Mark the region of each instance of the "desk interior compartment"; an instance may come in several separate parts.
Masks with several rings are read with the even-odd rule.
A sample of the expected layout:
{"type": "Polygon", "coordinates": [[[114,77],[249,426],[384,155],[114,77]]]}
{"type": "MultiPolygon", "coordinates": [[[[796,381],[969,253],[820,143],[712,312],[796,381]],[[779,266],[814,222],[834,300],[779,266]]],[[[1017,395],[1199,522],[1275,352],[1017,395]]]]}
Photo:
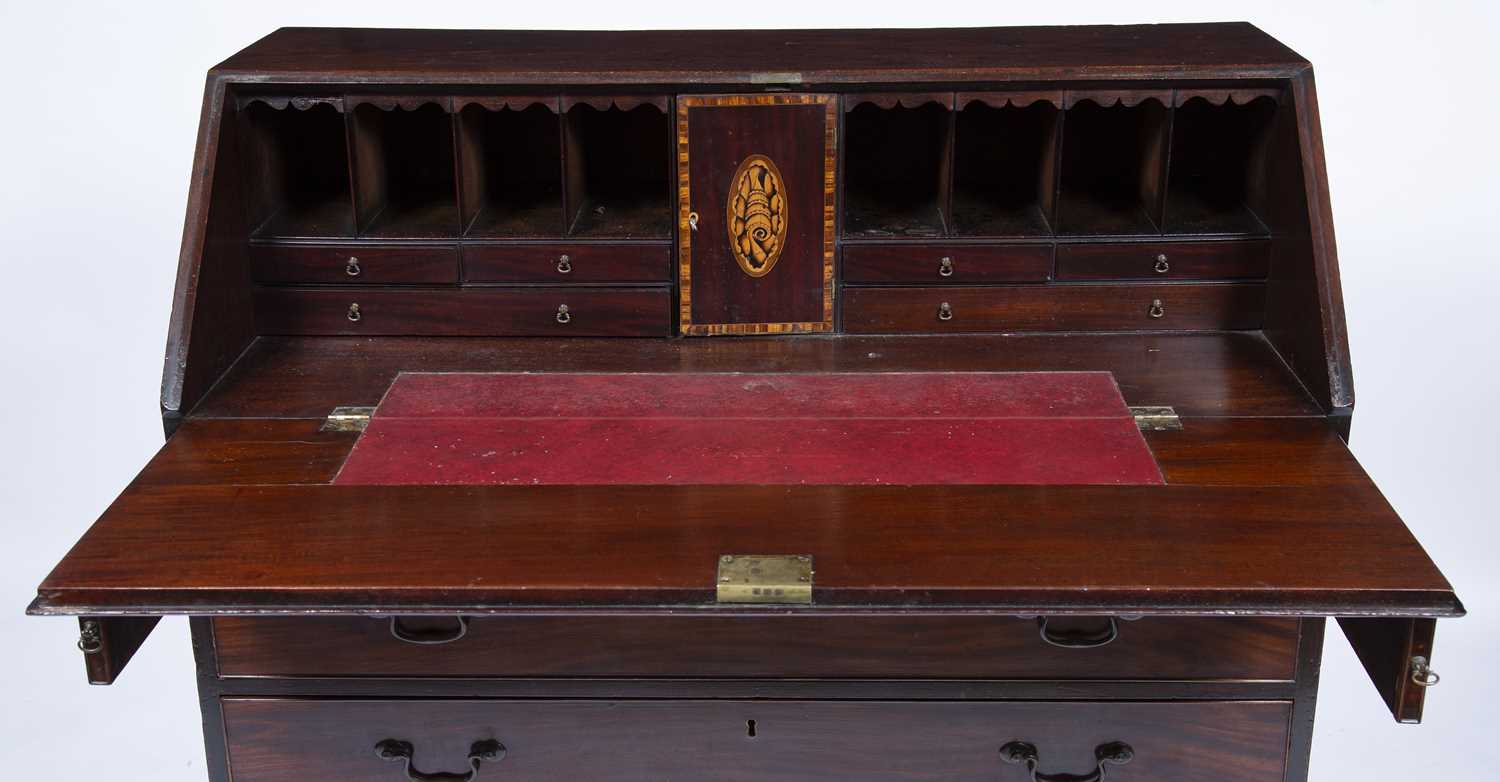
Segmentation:
{"type": "Polygon", "coordinates": [[[461,170],[463,223],[466,237],[553,237],[562,235],[563,219],[561,122],[556,98],[463,99],[457,112],[461,170]]]}
{"type": "Polygon", "coordinates": [[[1058,105],[1050,100],[1030,95],[980,94],[961,96],[956,117],[953,210],[956,233],[972,237],[1049,236],[1055,215],[1056,167],[1060,125],[1058,105]]]}
{"type": "Polygon", "coordinates": [[[1059,213],[1059,233],[1071,235],[1134,235],[1158,233],[1170,114],[1161,96],[1143,96],[1125,91],[1098,95],[1091,93],[1071,94],[1064,121],[1059,213]]]}
{"type": "Polygon", "coordinates": [[[1264,96],[1255,97],[1242,104],[1231,97],[1215,104],[1210,97],[1194,96],[1179,104],[1174,113],[1164,229],[1173,234],[1263,234],[1267,229],[1258,216],[1265,199],[1264,166],[1270,128],[1277,109],[1275,98],[1264,96]]]}
{"type": "Polygon", "coordinates": [[[243,120],[240,148],[242,157],[249,224],[254,235],[268,237],[349,237],[354,235],[354,214],[350,191],[349,167],[344,118],[341,99],[298,99],[252,98],[241,108],[243,120]]]}
{"type": "Polygon", "coordinates": [[[459,228],[452,120],[445,99],[348,100],[354,104],[352,130],[354,154],[356,205],[362,235],[386,238],[421,238],[456,237],[459,228]]]}
{"type": "Polygon", "coordinates": [[[925,96],[864,100],[854,97],[845,99],[843,142],[845,146],[843,168],[844,208],[843,235],[852,238],[932,237],[946,235],[950,223],[947,204],[951,169],[951,92],[941,99],[925,96]]]}
{"type": "Polygon", "coordinates": [[[664,99],[619,97],[565,101],[564,164],[565,168],[566,216],[570,236],[608,238],[670,238],[673,197],[670,125],[664,99]]]}

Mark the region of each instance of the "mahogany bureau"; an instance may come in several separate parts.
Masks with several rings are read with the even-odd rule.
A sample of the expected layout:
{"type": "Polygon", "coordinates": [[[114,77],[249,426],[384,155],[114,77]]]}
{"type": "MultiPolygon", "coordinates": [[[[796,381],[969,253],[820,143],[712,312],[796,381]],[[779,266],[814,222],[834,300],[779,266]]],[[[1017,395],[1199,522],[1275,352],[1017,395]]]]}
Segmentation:
{"type": "Polygon", "coordinates": [[[210,777],[214,782],[536,780],[917,780],[1259,782],[1306,779],[1325,619],[1337,618],[1394,718],[1417,723],[1430,685],[1435,619],[1464,614],[1451,588],[1346,448],[1354,400],[1313,73],[1306,61],[1250,24],[852,31],[591,32],[280,29],[209,71],[160,396],[168,442],[39,587],[32,614],[76,616],[89,681],[112,683],[162,615],[191,616],[210,777]]]}

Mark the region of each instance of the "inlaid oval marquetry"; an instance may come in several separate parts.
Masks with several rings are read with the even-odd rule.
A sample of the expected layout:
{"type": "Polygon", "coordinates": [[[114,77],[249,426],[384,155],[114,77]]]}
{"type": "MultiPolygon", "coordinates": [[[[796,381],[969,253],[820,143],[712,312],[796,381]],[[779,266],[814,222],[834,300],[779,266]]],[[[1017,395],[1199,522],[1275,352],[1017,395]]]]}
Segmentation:
{"type": "Polygon", "coordinates": [[[727,225],[732,254],[743,271],[751,277],[762,277],[771,271],[782,253],[787,233],[787,208],[783,179],[774,162],[764,155],[753,154],[742,162],[733,175],[727,205],[727,225]]]}

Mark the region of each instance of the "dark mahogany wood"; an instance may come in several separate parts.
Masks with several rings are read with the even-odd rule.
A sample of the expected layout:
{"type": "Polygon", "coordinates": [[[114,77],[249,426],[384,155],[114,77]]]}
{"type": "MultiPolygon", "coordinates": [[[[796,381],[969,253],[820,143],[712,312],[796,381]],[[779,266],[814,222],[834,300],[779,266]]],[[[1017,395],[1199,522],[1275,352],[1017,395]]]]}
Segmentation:
{"type": "Polygon", "coordinates": [[[470,747],[479,740],[499,740],[507,752],[492,768],[497,778],[645,780],[695,778],[704,768],[721,770],[714,778],[747,782],[796,780],[894,782],[933,778],[963,782],[1029,779],[1025,767],[1003,763],[999,746],[1020,739],[1037,747],[1043,772],[1087,774],[1096,768],[1095,747],[1111,742],[1126,742],[1135,752],[1125,773],[1164,782],[1264,782],[1280,778],[1286,760],[1287,702],[1122,703],[790,702],[514,701],[360,701],[230,698],[224,701],[225,729],[234,779],[243,782],[286,782],[325,779],[378,782],[400,777],[400,767],[376,757],[373,745],[388,738],[409,742],[416,748],[417,767],[424,772],[467,772],[470,747]]]}
{"type": "Polygon", "coordinates": [[[545,244],[473,244],[465,246],[463,252],[465,281],[472,283],[648,283],[665,284],[671,281],[671,247],[665,244],[630,244],[551,243],[545,244]]]}
{"type": "Polygon", "coordinates": [[[655,336],[667,334],[671,318],[668,288],[557,288],[538,287],[525,289],[399,290],[375,288],[347,289],[305,289],[259,288],[255,294],[258,329],[267,334],[315,334],[364,335],[417,334],[455,336],[531,335],[542,336],[655,336]],[[358,319],[350,317],[356,304],[358,319]]]}
{"type": "Polygon", "coordinates": [[[1259,241],[1063,244],[1057,247],[1057,275],[1058,280],[1171,279],[1260,279],[1266,278],[1271,249],[1270,241],[1259,241]]]}
{"type": "Polygon", "coordinates": [[[1093,285],[1032,287],[880,288],[849,288],[844,295],[843,326],[850,333],[988,332],[1245,329],[1258,327],[1265,287],[1257,284],[1097,286],[1093,285]]]}
{"type": "Polygon", "coordinates": [[[79,649],[83,654],[87,678],[90,684],[108,685],[113,683],[144,642],[159,621],[159,617],[79,617],[80,631],[79,649]]]}
{"type": "Polygon", "coordinates": [[[458,251],[453,245],[418,245],[396,246],[366,245],[256,245],[251,246],[249,251],[252,276],[260,283],[301,284],[456,284],[459,280],[458,251]]]}
{"type": "Polygon", "coordinates": [[[917,244],[895,244],[845,245],[842,251],[842,280],[852,283],[916,283],[932,285],[1020,282],[1044,282],[1052,275],[1053,249],[1051,245],[917,244]]]}
{"type": "Polygon", "coordinates": [[[1435,668],[1432,653],[1436,622],[1430,619],[1411,618],[1367,619],[1343,617],[1339,622],[1372,682],[1397,721],[1405,723],[1419,723],[1422,717],[1427,688],[1417,683],[1418,672],[1414,668],[1414,660],[1419,657],[1435,668]]]}
{"type": "MultiPolygon", "coordinates": [[[[1098,649],[1062,649],[1041,640],[1036,620],[1028,617],[816,616],[788,615],[752,618],[680,615],[651,617],[478,617],[462,640],[437,646],[417,646],[392,637],[388,620],[365,618],[221,618],[213,621],[221,676],[294,676],[677,677],[690,670],[697,677],[818,678],[846,679],[879,678],[1163,680],[1292,680],[1298,636],[1296,620],[1173,618],[1121,622],[1119,639],[1098,649]]],[[[1048,626],[1098,634],[1107,622],[1103,616],[1054,620],[1048,626]]],[[[429,619],[429,623],[452,626],[452,617],[429,619]]]]}

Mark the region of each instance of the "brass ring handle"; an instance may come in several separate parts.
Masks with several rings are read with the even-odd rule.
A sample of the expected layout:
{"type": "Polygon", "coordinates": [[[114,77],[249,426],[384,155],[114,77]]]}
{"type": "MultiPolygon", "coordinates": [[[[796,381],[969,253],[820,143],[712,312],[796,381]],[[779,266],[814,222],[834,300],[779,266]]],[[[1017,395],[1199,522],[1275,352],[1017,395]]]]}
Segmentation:
{"type": "Polygon", "coordinates": [[[1115,641],[1119,636],[1118,617],[1107,617],[1107,627],[1101,632],[1081,632],[1059,633],[1049,629],[1049,617],[1037,617],[1040,637],[1047,643],[1056,647],[1070,649],[1087,649],[1103,647],[1115,641]]]}
{"type": "Polygon", "coordinates": [[[954,317],[951,305],[949,302],[942,302],[939,306],[937,315],[938,321],[950,321],[954,317]]]}
{"type": "Polygon", "coordinates": [[[1170,266],[1168,260],[1168,256],[1164,253],[1156,255],[1154,267],[1154,271],[1160,274],[1164,274],[1170,271],[1170,266]]]}
{"type": "Polygon", "coordinates": [[[103,645],[101,628],[96,620],[85,620],[81,626],[79,639],[77,643],[78,649],[86,655],[93,655],[103,650],[103,645]]]}
{"type": "Polygon", "coordinates": [[[954,263],[951,257],[944,257],[940,258],[940,264],[938,274],[942,277],[951,277],[954,273],[954,263]]]}
{"type": "Polygon", "coordinates": [[[392,636],[404,642],[419,645],[441,645],[455,642],[465,637],[469,628],[469,618],[461,616],[454,617],[457,625],[451,630],[413,630],[403,625],[401,617],[393,616],[390,620],[390,632],[392,636]]]}
{"type": "Polygon", "coordinates": [[[1440,683],[1441,677],[1431,669],[1427,658],[1423,656],[1415,656],[1410,659],[1411,681],[1416,685],[1423,688],[1433,687],[1440,683]]]}
{"type": "Polygon", "coordinates": [[[1154,319],[1159,319],[1165,316],[1165,312],[1164,305],[1161,299],[1154,299],[1148,309],[1148,316],[1154,319]]]}
{"type": "Polygon", "coordinates": [[[476,779],[483,762],[496,762],[504,758],[507,750],[501,743],[492,739],[477,741],[471,746],[468,761],[470,769],[468,772],[422,772],[413,767],[414,746],[409,742],[395,739],[385,739],[375,745],[376,756],[383,760],[402,762],[407,779],[411,782],[471,782],[476,779]]]}
{"type": "Polygon", "coordinates": [[[559,259],[556,265],[556,271],[562,274],[569,274],[572,270],[570,256],[566,254],[562,254],[559,259]]]}
{"type": "Polygon", "coordinates": [[[688,214],[687,220],[690,230],[695,232],[698,230],[699,216],[697,212],[693,211],[688,214]]]}
{"type": "Polygon", "coordinates": [[[350,256],[347,260],[345,268],[346,274],[351,277],[358,277],[362,272],[362,268],[356,256],[350,256]]]}
{"type": "Polygon", "coordinates": [[[1001,759],[1007,763],[1026,765],[1032,782],[1099,782],[1105,778],[1108,765],[1126,765],[1134,759],[1134,749],[1124,742],[1111,742],[1099,745],[1095,749],[1096,769],[1084,774],[1056,773],[1039,773],[1040,757],[1035,745],[1022,741],[1011,741],[1000,748],[1001,759]]]}
{"type": "Polygon", "coordinates": [[[564,304],[558,306],[555,318],[558,323],[563,324],[568,324],[571,320],[571,313],[568,305],[564,304]]]}
{"type": "Polygon", "coordinates": [[[360,322],[362,318],[362,314],[360,306],[358,303],[351,303],[348,308],[346,314],[348,320],[355,323],[360,322]]]}

